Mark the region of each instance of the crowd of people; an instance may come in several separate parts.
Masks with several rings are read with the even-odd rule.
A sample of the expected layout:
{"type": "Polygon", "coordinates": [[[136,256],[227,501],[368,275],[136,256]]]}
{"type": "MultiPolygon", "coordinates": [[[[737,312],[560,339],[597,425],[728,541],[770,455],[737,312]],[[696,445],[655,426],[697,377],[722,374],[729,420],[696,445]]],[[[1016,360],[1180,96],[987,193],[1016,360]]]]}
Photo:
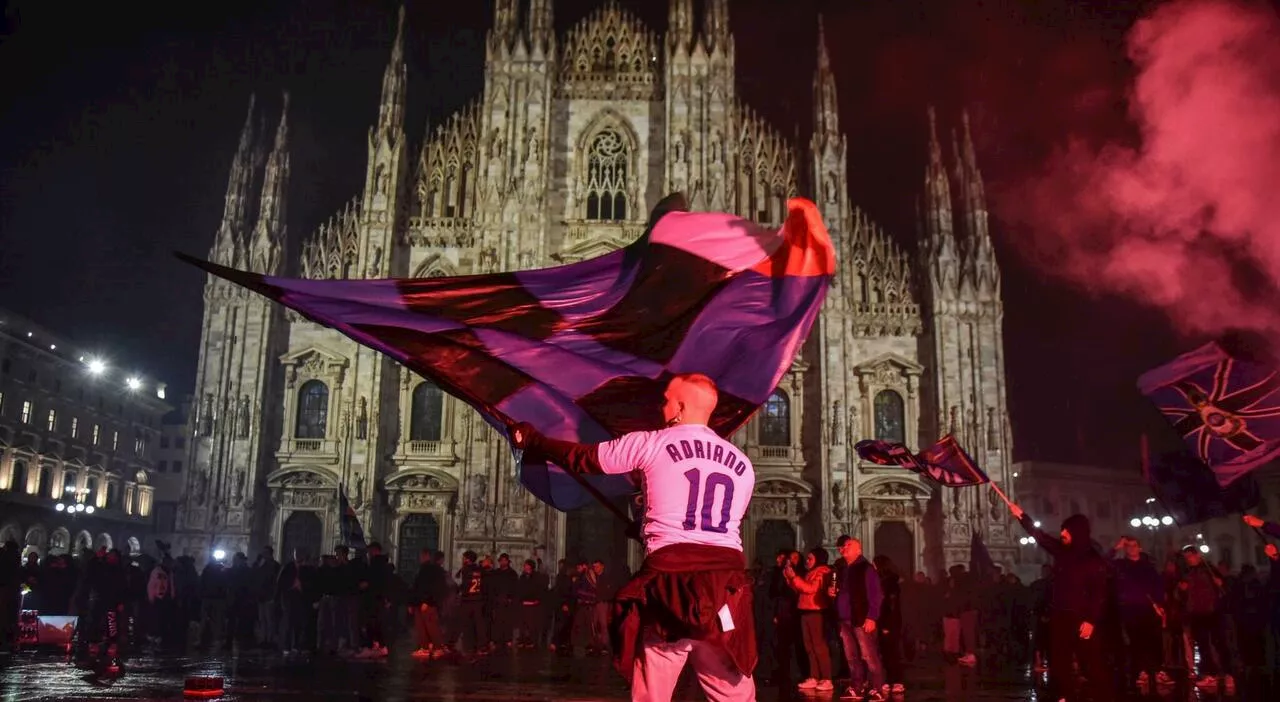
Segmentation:
{"type": "Polygon", "coordinates": [[[32,551],[22,560],[20,547],[12,542],[0,546],[0,641],[7,650],[18,644],[18,613],[32,609],[43,615],[77,615],[77,654],[83,657],[111,657],[146,649],[172,653],[192,650],[275,649],[290,657],[313,652],[373,659],[388,655],[388,646],[412,629],[416,657],[440,657],[454,651],[478,655],[514,648],[548,647],[562,655],[608,652],[607,619],[614,593],[625,576],[625,567],[613,572],[602,562],[561,563],[553,577],[544,572],[541,560],[527,560],[515,571],[507,554],[480,557],[468,551],[459,570],[448,572],[443,552],[424,550],[414,579],[401,578],[377,542],[355,555],[344,545],[314,562],[302,551],[281,565],[270,547],[263,548],[252,564],[244,553],[233,554],[229,563],[213,559],[198,570],[191,556],[125,556],[113,548],[41,557],[32,551]]]}
{"type": "MultiPolygon", "coordinates": [[[[778,552],[775,566],[766,570],[757,563],[755,600],[763,674],[771,682],[817,693],[833,691],[835,678],[852,681],[843,699],[881,699],[905,691],[904,665],[924,654],[958,666],[1014,669],[1030,665],[1037,674],[1049,674],[1054,699],[1074,699],[1081,675],[1092,700],[1111,700],[1122,690],[1148,692],[1186,680],[1200,689],[1234,691],[1234,676],[1248,669],[1280,669],[1280,564],[1261,574],[1251,563],[1234,572],[1228,563],[1210,564],[1198,548],[1188,547],[1157,564],[1143,549],[1139,537],[1127,535],[1108,550],[1091,541],[1087,519],[1070,518],[1057,536],[1043,533],[1028,519],[1028,530],[1050,548],[1055,560],[1030,584],[996,566],[973,570],[957,564],[938,582],[921,572],[904,579],[886,556],[875,556],[867,581],[849,567],[861,558],[860,544],[846,557],[844,540],[835,564],[824,549],[778,552]],[[862,608],[852,609],[838,600],[842,592],[854,593],[862,608]],[[875,636],[850,636],[864,627],[874,630],[875,636]]],[[[1280,527],[1246,516],[1246,523],[1279,538],[1280,527]]],[[[1272,563],[1278,563],[1275,544],[1265,548],[1272,563]]]]}

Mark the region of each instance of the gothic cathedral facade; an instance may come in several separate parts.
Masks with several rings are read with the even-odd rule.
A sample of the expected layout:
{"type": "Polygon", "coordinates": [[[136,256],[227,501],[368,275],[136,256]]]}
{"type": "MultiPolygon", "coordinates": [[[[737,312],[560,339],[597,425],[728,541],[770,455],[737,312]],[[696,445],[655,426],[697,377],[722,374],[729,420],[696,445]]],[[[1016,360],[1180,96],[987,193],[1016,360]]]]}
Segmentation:
{"type": "MultiPolygon", "coordinates": [[[[868,552],[889,554],[903,572],[967,562],[972,534],[981,533],[998,564],[1016,560],[1008,515],[990,488],[940,489],[903,470],[867,465],[852,450],[856,440],[875,437],[922,447],[951,432],[1007,491],[1012,462],[1003,355],[1000,276],[988,231],[985,197],[966,122],[945,161],[930,114],[930,157],[924,177],[917,255],[911,256],[850,201],[846,179],[846,138],[839,127],[835,82],[819,24],[813,135],[807,149],[782,135],[735,96],[734,40],[729,31],[728,0],[706,0],[698,18],[692,0],[670,0],[668,30],[662,37],[610,0],[561,37],[553,29],[553,1],[495,0],[495,24],[487,36],[484,94],[427,133],[415,149],[405,134],[404,12],[385,72],[377,118],[368,133],[368,164],[363,190],[309,237],[297,255],[286,252],[285,193],[289,172],[287,105],[272,135],[250,108],[230,177],[225,214],[209,256],[216,262],[253,271],[318,279],[447,276],[554,265],[588,258],[630,243],[642,232],[649,208],[670,191],[685,191],[696,209],[728,211],[763,222],[780,222],[787,198],[803,194],[819,204],[838,250],[839,270],[814,333],[773,396],[734,439],[756,463],[757,487],[743,534],[749,557],[769,563],[776,548],[829,544],[845,532],[862,538],[868,552]]],[[[454,563],[462,550],[546,558],[616,556],[617,532],[601,510],[566,515],[548,509],[519,487],[506,441],[467,407],[388,359],[217,278],[206,282],[203,332],[191,413],[190,471],[173,546],[202,560],[214,547],[247,551],[269,543],[286,559],[294,549],[327,553],[339,538],[337,491],[342,484],[367,533],[383,543],[403,571],[414,571],[421,547],[443,549],[454,563]]]]}

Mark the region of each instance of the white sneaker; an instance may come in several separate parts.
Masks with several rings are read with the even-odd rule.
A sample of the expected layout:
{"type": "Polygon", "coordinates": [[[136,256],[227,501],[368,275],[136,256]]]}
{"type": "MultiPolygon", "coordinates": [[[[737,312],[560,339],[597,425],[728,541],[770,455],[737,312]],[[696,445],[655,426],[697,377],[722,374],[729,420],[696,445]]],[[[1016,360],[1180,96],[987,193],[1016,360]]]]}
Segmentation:
{"type": "Polygon", "coordinates": [[[414,651],[411,655],[416,658],[425,658],[431,656],[431,652],[427,649],[423,648],[419,648],[414,651]]]}
{"type": "Polygon", "coordinates": [[[962,665],[971,667],[976,665],[976,656],[972,653],[966,653],[958,658],[957,662],[962,665]]]}
{"type": "Polygon", "coordinates": [[[890,691],[894,694],[903,694],[905,691],[905,687],[903,683],[895,683],[891,686],[890,691]]]}
{"type": "Polygon", "coordinates": [[[818,688],[818,682],[813,678],[808,678],[797,685],[798,690],[812,690],[818,688]]]}
{"type": "Polygon", "coordinates": [[[857,689],[853,687],[848,687],[845,692],[841,697],[841,699],[855,700],[856,701],[865,700],[865,696],[857,689]]]}
{"type": "Polygon", "coordinates": [[[814,689],[819,692],[828,692],[833,691],[834,687],[833,683],[829,680],[822,680],[818,681],[814,689]]]}

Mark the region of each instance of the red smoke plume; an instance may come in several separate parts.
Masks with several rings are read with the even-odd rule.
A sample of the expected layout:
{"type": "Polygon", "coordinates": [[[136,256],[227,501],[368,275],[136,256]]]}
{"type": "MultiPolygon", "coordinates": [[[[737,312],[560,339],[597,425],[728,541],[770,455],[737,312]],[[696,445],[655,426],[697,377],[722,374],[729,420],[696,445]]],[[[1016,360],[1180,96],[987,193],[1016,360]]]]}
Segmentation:
{"type": "Polygon", "coordinates": [[[1016,246],[1042,269],[1093,292],[1119,294],[1163,309],[1177,329],[1187,333],[1212,333],[1235,327],[1280,333],[1280,119],[1280,18],[1270,6],[1222,0],[1183,0],[1163,6],[1134,25],[1127,38],[1128,53],[1137,71],[1129,92],[1129,113],[1141,136],[1137,146],[1111,144],[1099,149],[1078,138],[1052,156],[1041,174],[995,195],[996,212],[1011,228],[1016,246]]]}

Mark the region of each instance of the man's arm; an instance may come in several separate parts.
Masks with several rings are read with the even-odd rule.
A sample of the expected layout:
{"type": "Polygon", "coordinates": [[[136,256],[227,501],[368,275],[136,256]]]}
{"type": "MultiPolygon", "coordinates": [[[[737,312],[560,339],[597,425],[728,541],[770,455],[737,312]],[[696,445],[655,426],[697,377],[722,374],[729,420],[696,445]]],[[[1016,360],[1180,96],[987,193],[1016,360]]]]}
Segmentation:
{"type": "Polygon", "coordinates": [[[1019,522],[1024,529],[1037,543],[1042,548],[1052,556],[1058,557],[1063,549],[1061,540],[1047,533],[1041,529],[1035,526],[1035,522],[1029,515],[1022,513],[1018,518],[1019,522]]]}
{"type": "Polygon", "coordinates": [[[581,474],[616,474],[627,473],[643,466],[650,451],[646,432],[633,432],[607,442],[596,444],[586,444],[549,438],[537,431],[527,423],[520,423],[511,427],[510,432],[514,444],[568,471],[581,474]]]}

